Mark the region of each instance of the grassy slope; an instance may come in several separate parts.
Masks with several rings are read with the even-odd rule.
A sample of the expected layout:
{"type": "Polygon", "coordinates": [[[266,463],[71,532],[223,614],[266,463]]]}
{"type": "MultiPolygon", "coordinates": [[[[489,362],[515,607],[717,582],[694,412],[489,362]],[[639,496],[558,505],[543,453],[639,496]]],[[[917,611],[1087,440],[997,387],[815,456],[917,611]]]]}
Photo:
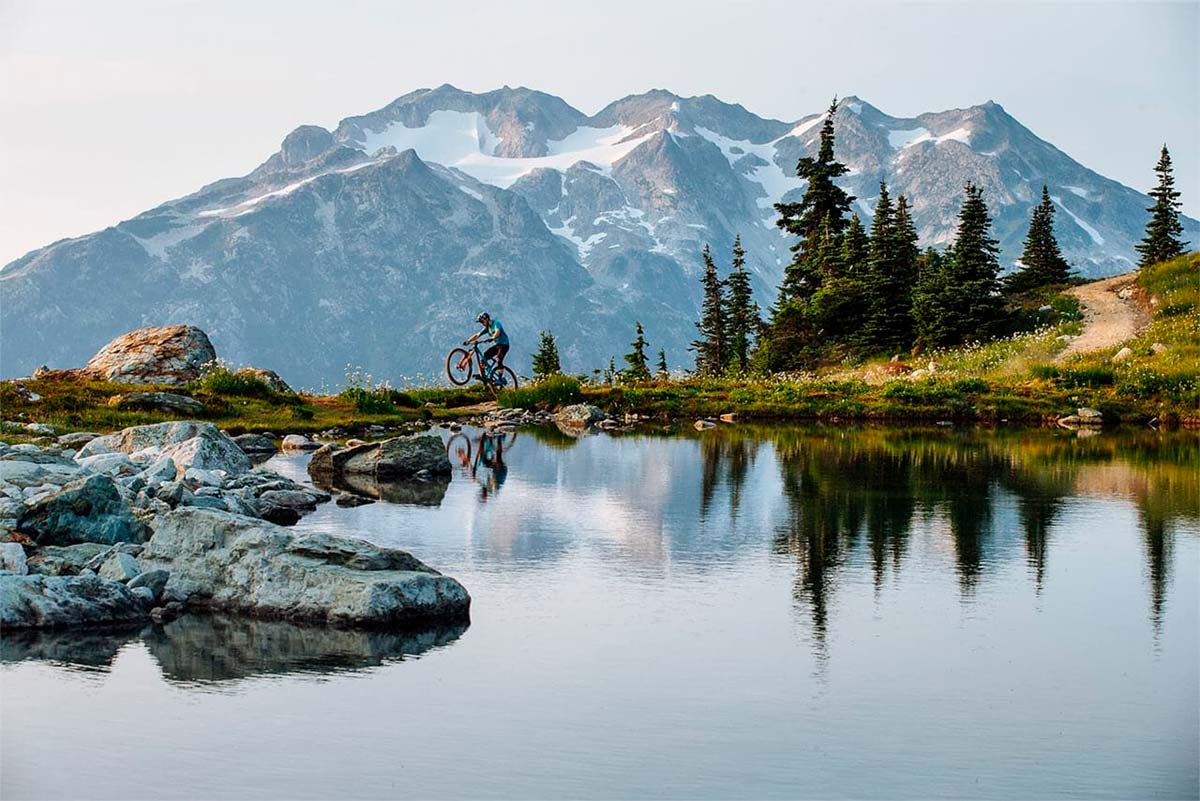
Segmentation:
{"type": "MultiPolygon", "coordinates": [[[[1058,337],[1078,333],[1080,324],[1069,314],[1038,332],[923,356],[913,367],[937,366],[933,375],[915,380],[888,376],[883,360],[811,374],[749,379],[687,379],[617,387],[598,386],[561,378],[502,396],[501,404],[528,408],[557,406],[585,399],[612,412],[664,417],[708,416],[731,411],[765,419],[868,419],[906,421],[965,420],[1043,424],[1084,405],[1100,409],[1108,419],[1140,422],[1156,416],[1169,423],[1200,425],[1200,255],[1194,254],[1144,270],[1138,281],[1152,301],[1153,321],[1148,331],[1126,344],[1135,356],[1116,366],[1110,360],[1118,348],[1078,356],[1060,365],[1051,362],[1066,343],[1058,337]],[[1167,351],[1155,354],[1151,345],[1166,344],[1167,351]]],[[[459,408],[486,400],[480,385],[467,389],[424,389],[378,395],[294,396],[211,381],[185,390],[205,404],[205,416],[229,431],[317,432],[334,427],[358,430],[368,425],[457,416],[459,408]]],[[[62,430],[109,430],[172,419],[162,412],[118,410],[107,405],[113,395],[147,389],[100,382],[57,382],[30,380],[21,385],[43,397],[39,402],[24,401],[11,382],[0,382],[0,409],[5,420],[48,422],[62,430]]]]}

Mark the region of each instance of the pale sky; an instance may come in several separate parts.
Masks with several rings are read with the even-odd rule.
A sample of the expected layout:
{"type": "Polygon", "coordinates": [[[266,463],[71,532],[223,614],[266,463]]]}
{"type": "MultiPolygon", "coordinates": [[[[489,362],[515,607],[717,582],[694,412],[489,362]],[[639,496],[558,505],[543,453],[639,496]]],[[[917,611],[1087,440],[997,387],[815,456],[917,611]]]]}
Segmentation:
{"type": "Polygon", "coordinates": [[[996,100],[1030,129],[1099,173],[1144,191],[1151,187],[1159,146],[1170,144],[1187,213],[1200,217],[1200,0],[1171,3],[940,2],[810,3],[757,0],[490,2],[234,2],[178,0],[79,2],[0,0],[0,265],[55,239],[96,231],[219,178],[244,174],[272,154],[288,131],[305,122],[332,127],[343,117],[372,110],[413,89],[449,83],[474,92],[518,84],[555,94],[588,114],[623,96],[662,87],[682,95],[711,94],[765,116],[791,120],[822,109],[832,95],[855,94],[896,117],[996,100]]]}

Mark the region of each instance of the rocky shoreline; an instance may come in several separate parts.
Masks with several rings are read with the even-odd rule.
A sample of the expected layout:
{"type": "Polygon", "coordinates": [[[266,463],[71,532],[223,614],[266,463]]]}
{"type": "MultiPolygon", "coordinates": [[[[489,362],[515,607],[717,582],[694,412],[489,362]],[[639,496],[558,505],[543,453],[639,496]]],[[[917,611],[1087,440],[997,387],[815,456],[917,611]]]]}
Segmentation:
{"type": "MultiPolygon", "coordinates": [[[[284,528],[334,496],[253,465],[251,454],[262,456],[270,439],[259,436],[235,440],[209,422],[186,420],[128,428],[110,435],[67,434],[52,445],[0,445],[0,625],[7,629],[103,626],[165,621],[186,612],[203,611],[340,626],[384,627],[429,620],[466,620],[471,599],[463,586],[401,550],[382,548],[364,541],[284,528]]],[[[377,442],[367,450],[386,453],[382,473],[423,481],[434,449],[445,459],[440,436],[420,434],[377,442]]]]}

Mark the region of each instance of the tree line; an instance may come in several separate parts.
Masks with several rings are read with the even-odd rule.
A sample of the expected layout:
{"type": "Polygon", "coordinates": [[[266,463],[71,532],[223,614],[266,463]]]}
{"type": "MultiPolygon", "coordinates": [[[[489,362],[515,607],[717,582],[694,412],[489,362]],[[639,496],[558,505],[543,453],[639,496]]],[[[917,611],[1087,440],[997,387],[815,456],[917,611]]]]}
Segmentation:
{"type": "MultiPolygon", "coordinates": [[[[691,343],[695,375],[708,376],[800,370],[841,358],[949,347],[998,335],[1010,321],[1010,307],[1027,298],[1062,287],[1076,280],[1054,234],[1055,204],[1044,184],[1039,202],[1033,207],[1017,271],[1003,277],[982,187],[968,181],[953,241],[945,250],[920,249],[911,201],[902,194],[893,201],[886,183],[881,180],[869,231],[851,207],[856,198],[835,183],[850,170],[835,157],[835,97],[822,124],[816,155],[800,157],[795,174],[807,183],[800,201],[776,203],[777,226],[796,238],[775,302],[765,317],[754,299],[740,234],[734,238],[729,274],[722,278],[707,244],[703,249],[702,300],[697,339],[691,343]]],[[[1140,267],[1181,256],[1186,250],[1170,155],[1165,144],[1155,169],[1158,178],[1144,238],[1137,246],[1140,267]]],[[[602,380],[634,382],[668,377],[665,351],[660,350],[654,374],[650,370],[643,326],[639,320],[621,371],[612,358],[602,380]]],[[[544,332],[532,365],[535,378],[560,372],[556,341],[550,332],[544,332]]]]}

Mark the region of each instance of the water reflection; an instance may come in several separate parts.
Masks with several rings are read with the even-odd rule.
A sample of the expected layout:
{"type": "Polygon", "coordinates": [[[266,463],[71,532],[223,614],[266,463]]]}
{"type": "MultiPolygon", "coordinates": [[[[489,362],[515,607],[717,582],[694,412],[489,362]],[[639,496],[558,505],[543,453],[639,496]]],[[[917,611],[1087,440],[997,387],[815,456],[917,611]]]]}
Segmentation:
{"type": "Polygon", "coordinates": [[[362,630],[298,625],[281,621],[268,621],[218,615],[187,615],[162,626],[155,625],[106,631],[71,630],[6,632],[0,645],[0,662],[46,661],[72,668],[108,671],[119,652],[129,644],[143,643],[168,681],[203,685],[235,683],[250,677],[358,672],[420,655],[455,642],[466,630],[466,623],[394,630],[362,630]]]}

